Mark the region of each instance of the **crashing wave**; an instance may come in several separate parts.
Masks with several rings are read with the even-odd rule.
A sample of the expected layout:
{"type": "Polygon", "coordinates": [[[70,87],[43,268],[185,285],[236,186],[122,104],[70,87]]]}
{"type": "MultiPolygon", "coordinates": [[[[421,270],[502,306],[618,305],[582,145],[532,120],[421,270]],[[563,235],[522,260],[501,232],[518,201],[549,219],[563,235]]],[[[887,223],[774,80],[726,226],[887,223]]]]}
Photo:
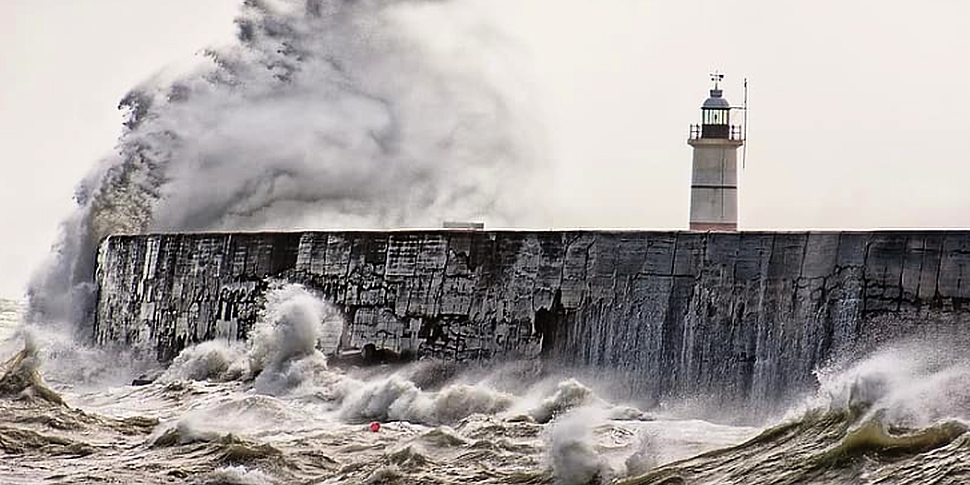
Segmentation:
{"type": "Polygon", "coordinates": [[[183,75],[151,78],[125,96],[120,105],[128,114],[116,153],[105,158],[82,182],[75,193],[79,209],[65,221],[50,262],[35,277],[29,286],[30,320],[88,323],[95,291],[92,279],[97,244],[107,235],[151,232],[359,227],[432,227],[444,220],[476,220],[486,216],[497,224],[514,225],[526,205],[514,200],[537,160],[521,83],[506,80],[504,71],[514,71],[503,50],[504,40],[480,25],[460,26],[425,9],[441,4],[431,1],[274,0],[244,2],[237,20],[238,36],[232,45],[206,50],[204,62],[183,75]],[[453,51],[428,48],[426,35],[429,30],[461,40],[453,51]],[[490,59],[481,65],[470,51],[490,59]]]}
{"type": "Polygon", "coordinates": [[[557,416],[576,407],[593,404],[606,404],[594,392],[591,388],[572,378],[558,382],[552,395],[542,399],[538,406],[529,411],[529,415],[539,423],[544,423],[548,422],[557,416]]]}
{"type": "Polygon", "coordinates": [[[388,378],[366,382],[348,380],[345,384],[348,390],[341,407],[341,415],[350,420],[404,420],[417,423],[434,424],[452,423],[473,414],[495,414],[508,408],[515,401],[513,396],[480,385],[458,384],[449,385],[437,392],[423,391],[412,382],[398,375],[393,375],[388,378]]]}
{"type": "Polygon", "coordinates": [[[327,370],[326,358],[318,349],[321,341],[334,327],[341,328],[342,321],[338,312],[300,285],[286,284],[274,288],[268,293],[265,316],[258,321],[249,340],[245,342],[207,341],[183,350],[159,379],[165,383],[181,379],[225,381],[238,380],[252,380],[258,392],[269,394],[283,393],[319,376],[327,370]]]}
{"type": "Polygon", "coordinates": [[[29,338],[23,349],[12,358],[0,366],[1,375],[0,380],[0,397],[15,397],[42,401],[47,403],[61,406],[65,405],[61,396],[45,385],[38,371],[39,361],[36,348],[29,338]]]}
{"type": "Polygon", "coordinates": [[[793,412],[780,424],[741,444],[663,466],[644,475],[618,482],[623,485],[637,485],[677,483],[710,484],[740,482],[755,484],[770,483],[860,483],[864,476],[873,483],[964,483],[970,479],[970,468],[961,465],[970,441],[967,425],[970,367],[963,358],[945,354],[945,349],[935,348],[929,351],[915,343],[886,349],[840,371],[833,370],[820,374],[822,380],[818,394],[793,412]]]}
{"type": "Polygon", "coordinates": [[[599,409],[582,409],[566,415],[554,425],[551,431],[549,455],[556,485],[584,485],[608,483],[614,474],[608,463],[594,447],[595,442],[592,431],[592,426],[603,421],[604,417],[599,409]]]}

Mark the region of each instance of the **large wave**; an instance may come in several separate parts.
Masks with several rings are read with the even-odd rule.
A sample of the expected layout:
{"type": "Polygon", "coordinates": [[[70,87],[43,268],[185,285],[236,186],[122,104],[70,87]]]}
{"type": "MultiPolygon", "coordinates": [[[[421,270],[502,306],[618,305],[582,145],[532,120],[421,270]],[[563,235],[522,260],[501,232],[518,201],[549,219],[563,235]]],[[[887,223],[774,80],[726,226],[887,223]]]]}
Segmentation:
{"type": "Polygon", "coordinates": [[[970,443],[970,406],[970,362],[962,352],[963,346],[929,338],[889,345],[851,364],[820,371],[818,394],[792,410],[787,418],[745,443],[667,465],[644,475],[620,482],[626,485],[673,483],[716,484],[721,483],[966,483],[970,469],[964,465],[970,443]]]}
{"type": "Polygon", "coordinates": [[[108,234],[154,231],[235,230],[412,226],[434,227],[447,219],[487,219],[497,225],[515,225],[520,213],[516,199],[538,157],[523,106],[522,83],[508,80],[502,36],[479,24],[456,29],[444,7],[449,2],[393,0],[249,0],[237,18],[238,38],[234,45],[205,51],[207,62],[180,76],[158,76],[135,88],[120,102],[128,117],[116,153],[100,162],[76,190],[78,209],[64,224],[53,257],[29,284],[30,320],[83,321],[90,316],[94,292],[92,280],[97,243],[108,234]],[[428,29],[451,37],[448,49],[430,47],[423,37],[428,29]]]}

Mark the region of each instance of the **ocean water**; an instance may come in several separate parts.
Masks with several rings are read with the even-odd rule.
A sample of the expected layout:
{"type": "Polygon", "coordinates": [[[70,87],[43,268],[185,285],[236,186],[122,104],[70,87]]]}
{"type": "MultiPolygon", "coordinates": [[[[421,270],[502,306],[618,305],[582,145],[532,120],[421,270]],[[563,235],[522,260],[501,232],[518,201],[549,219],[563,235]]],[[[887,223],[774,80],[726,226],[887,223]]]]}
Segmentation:
{"type": "Polygon", "coordinates": [[[494,368],[458,369],[430,361],[394,368],[333,368],[316,348],[328,335],[319,318],[326,305],[296,285],[278,290],[253,340],[244,344],[209,342],[185,350],[167,369],[137,357],[137,352],[88,348],[49,328],[32,328],[14,333],[22,306],[2,301],[3,360],[0,396],[0,483],[378,484],[451,483],[600,484],[965,483],[970,479],[970,442],[965,419],[970,406],[970,367],[960,355],[902,346],[885,349],[848,368],[821,372],[818,394],[784,416],[755,427],[731,426],[616,402],[575,378],[537,373],[533,362],[511,363],[494,368]],[[155,378],[149,385],[132,386],[130,380],[141,375],[155,378]]]}
{"type": "Polygon", "coordinates": [[[757,429],[662,417],[604,399],[583,383],[565,376],[536,376],[529,362],[463,372],[430,361],[396,368],[332,369],[313,343],[326,338],[327,328],[314,328],[324,304],[296,286],[281,289],[252,343],[235,345],[213,341],[186,350],[166,369],[127,354],[86,348],[57,333],[37,328],[6,342],[0,395],[0,448],[6,456],[0,468],[0,483],[80,483],[110,481],[133,483],[583,483],[616,478],[748,439],[757,429]],[[130,379],[146,373],[158,377],[151,385],[131,386],[130,379]],[[370,431],[371,422],[381,423],[378,432],[370,431]]]}

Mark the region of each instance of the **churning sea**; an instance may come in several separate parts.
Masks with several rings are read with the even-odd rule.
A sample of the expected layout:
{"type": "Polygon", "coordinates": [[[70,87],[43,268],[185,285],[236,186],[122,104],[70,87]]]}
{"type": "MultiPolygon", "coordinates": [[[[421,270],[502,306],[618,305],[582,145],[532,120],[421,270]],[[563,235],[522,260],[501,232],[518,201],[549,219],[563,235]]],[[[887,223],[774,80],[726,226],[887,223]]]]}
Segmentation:
{"type": "Polygon", "coordinates": [[[0,351],[3,359],[0,392],[0,483],[407,484],[493,483],[498,484],[627,484],[966,483],[970,478],[970,440],[965,422],[970,402],[970,369],[962,358],[944,359],[909,348],[885,349],[845,369],[820,376],[819,393],[785,415],[751,427],[721,424],[707,412],[704,420],[667,409],[638,409],[635,403],[616,402],[593,384],[568,376],[543,374],[530,362],[509,363],[491,368],[458,369],[434,362],[420,362],[403,367],[331,368],[312,337],[324,334],[314,317],[326,305],[299,287],[287,287],[268,310],[253,339],[246,343],[208,342],[187,349],[165,368],[129,349],[94,349],[57,325],[22,325],[23,304],[0,300],[0,351]],[[155,380],[135,387],[130,381],[139,376],[155,380]]]}

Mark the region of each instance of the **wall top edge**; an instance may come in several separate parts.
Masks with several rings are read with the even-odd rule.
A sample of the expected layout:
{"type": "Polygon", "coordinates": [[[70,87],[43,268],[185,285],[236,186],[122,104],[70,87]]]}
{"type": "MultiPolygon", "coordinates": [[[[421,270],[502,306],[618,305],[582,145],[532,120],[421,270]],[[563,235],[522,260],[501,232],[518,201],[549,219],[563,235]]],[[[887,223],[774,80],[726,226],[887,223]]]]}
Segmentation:
{"type": "Polygon", "coordinates": [[[937,235],[970,235],[970,229],[888,229],[864,230],[758,230],[730,232],[724,231],[655,230],[647,229],[495,229],[485,230],[451,229],[351,229],[343,230],[247,231],[166,232],[136,234],[117,234],[108,236],[107,239],[134,239],[148,237],[167,237],[178,236],[201,237],[221,237],[229,235],[256,236],[288,235],[292,236],[309,234],[365,235],[388,234],[430,235],[453,235],[457,234],[490,235],[512,234],[517,235],[541,234],[612,235],[709,235],[719,237],[743,236],[792,235],[837,235],[841,234],[860,235],[912,235],[916,234],[937,235]]]}

